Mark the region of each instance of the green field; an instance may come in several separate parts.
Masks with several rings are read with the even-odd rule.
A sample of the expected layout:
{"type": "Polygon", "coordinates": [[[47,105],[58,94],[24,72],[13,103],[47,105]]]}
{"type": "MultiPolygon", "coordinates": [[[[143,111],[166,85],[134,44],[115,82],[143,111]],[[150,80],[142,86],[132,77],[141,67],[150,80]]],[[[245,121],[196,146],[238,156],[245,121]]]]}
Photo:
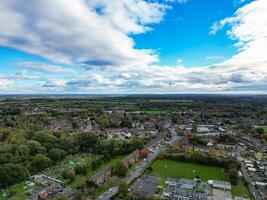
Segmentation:
{"type": "Polygon", "coordinates": [[[153,172],[161,177],[162,181],[162,183],[164,183],[166,178],[168,177],[172,177],[183,178],[192,179],[199,175],[202,180],[211,180],[209,179],[223,180],[227,181],[228,179],[227,175],[225,174],[224,169],[219,167],[209,166],[191,163],[182,162],[178,161],[166,160],[157,160],[152,164],[153,172]]]}
{"type": "Polygon", "coordinates": [[[264,127],[264,130],[267,134],[267,126],[262,126],[263,129],[264,127]]]}
{"type": "Polygon", "coordinates": [[[248,189],[244,184],[242,180],[239,180],[237,185],[232,185],[232,191],[231,191],[234,196],[244,196],[251,197],[250,193],[248,189]]]}
{"type": "MultiPolygon", "coordinates": [[[[152,173],[161,177],[161,185],[164,186],[164,183],[167,177],[172,177],[183,178],[192,179],[198,176],[204,181],[212,179],[218,180],[229,181],[227,174],[225,173],[223,168],[192,163],[168,160],[156,160],[152,165],[153,171],[152,173]]],[[[231,192],[233,196],[245,196],[250,197],[250,194],[248,189],[244,184],[243,180],[239,180],[237,185],[232,185],[232,190],[231,192]]]]}
{"type": "Polygon", "coordinates": [[[263,128],[265,133],[267,133],[267,126],[255,126],[258,128],[263,128]]]}

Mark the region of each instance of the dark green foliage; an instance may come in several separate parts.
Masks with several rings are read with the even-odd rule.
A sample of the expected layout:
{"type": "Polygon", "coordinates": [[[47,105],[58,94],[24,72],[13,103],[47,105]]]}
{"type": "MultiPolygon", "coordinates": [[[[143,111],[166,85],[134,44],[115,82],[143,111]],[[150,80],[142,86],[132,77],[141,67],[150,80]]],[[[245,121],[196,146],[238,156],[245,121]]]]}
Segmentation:
{"type": "Polygon", "coordinates": [[[32,161],[31,166],[32,164],[32,168],[34,172],[39,172],[49,167],[52,163],[51,159],[46,156],[42,154],[37,154],[33,157],[32,161]]]}
{"type": "Polygon", "coordinates": [[[125,198],[127,196],[128,192],[128,186],[126,182],[125,181],[121,181],[119,184],[118,192],[118,196],[121,198],[125,198]]]}
{"type": "Polygon", "coordinates": [[[75,168],[74,169],[76,174],[86,175],[87,173],[87,166],[84,164],[79,164],[75,165],[75,168]]]}
{"type": "Polygon", "coordinates": [[[51,148],[53,149],[50,149],[48,153],[48,157],[55,163],[59,162],[66,156],[66,152],[63,150],[55,148],[51,148]]]}
{"type": "Polygon", "coordinates": [[[95,150],[94,148],[98,141],[98,136],[92,133],[84,132],[85,133],[80,133],[78,136],[77,140],[81,151],[84,152],[94,152],[95,150]]]}
{"type": "Polygon", "coordinates": [[[112,174],[121,177],[125,176],[127,172],[127,168],[125,164],[122,162],[120,161],[116,163],[112,170],[112,174]]]}
{"type": "Polygon", "coordinates": [[[29,172],[26,167],[24,167],[18,164],[14,164],[8,163],[10,164],[4,164],[0,166],[0,188],[4,188],[11,185],[16,183],[22,181],[26,180],[29,176],[29,172]]]}
{"type": "Polygon", "coordinates": [[[258,127],[255,129],[258,134],[264,134],[265,132],[264,128],[260,127],[258,127]]]}
{"type": "Polygon", "coordinates": [[[61,174],[61,175],[64,179],[68,179],[72,181],[74,180],[75,176],[75,171],[72,169],[64,169],[61,174]]]}
{"type": "Polygon", "coordinates": [[[91,168],[93,171],[99,168],[102,163],[100,159],[96,158],[98,159],[94,159],[91,164],[91,168]]]}
{"type": "Polygon", "coordinates": [[[206,145],[207,143],[207,142],[204,138],[194,135],[190,138],[189,137],[189,141],[191,144],[198,145],[206,145]]]}

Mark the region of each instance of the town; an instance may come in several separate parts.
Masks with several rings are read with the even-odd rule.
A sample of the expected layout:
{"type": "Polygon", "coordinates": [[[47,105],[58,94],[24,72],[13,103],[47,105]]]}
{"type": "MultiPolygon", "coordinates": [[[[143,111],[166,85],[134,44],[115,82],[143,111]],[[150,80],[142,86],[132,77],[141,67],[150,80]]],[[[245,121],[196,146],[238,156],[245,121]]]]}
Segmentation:
{"type": "Polygon", "coordinates": [[[0,200],[11,199],[21,200],[25,199],[30,200],[47,199],[52,200],[77,199],[95,199],[99,200],[118,199],[124,199],[225,200],[246,200],[250,199],[263,200],[267,199],[267,96],[261,95],[256,96],[192,95],[126,95],[113,97],[69,96],[1,96],[0,104],[0,200]]]}

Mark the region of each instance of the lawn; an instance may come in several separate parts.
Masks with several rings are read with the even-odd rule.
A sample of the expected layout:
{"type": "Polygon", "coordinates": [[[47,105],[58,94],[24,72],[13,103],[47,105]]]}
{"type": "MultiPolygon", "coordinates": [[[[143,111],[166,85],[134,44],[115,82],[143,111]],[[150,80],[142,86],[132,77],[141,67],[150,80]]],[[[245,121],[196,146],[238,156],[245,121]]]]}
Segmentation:
{"type": "Polygon", "coordinates": [[[182,162],[178,161],[166,160],[157,160],[152,164],[153,172],[161,177],[161,184],[165,183],[164,182],[167,177],[172,177],[183,178],[192,179],[199,175],[202,180],[211,180],[209,179],[223,180],[227,181],[228,177],[225,173],[223,168],[198,164],[182,162]]]}
{"type": "Polygon", "coordinates": [[[232,185],[232,191],[231,191],[234,196],[244,196],[251,197],[250,193],[247,187],[245,186],[243,181],[241,180],[239,180],[237,185],[232,185]]]}
{"type": "Polygon", "coordinates": [[[264,128],[265,133],[267,133],[267,126],[262,126],[263,130],[264,128]]]}
{"type": "Polygon", "coordinates": [[[258,128],[263,128],[265,133],[267,133],[267,126],[255,126],[258,128]]]}

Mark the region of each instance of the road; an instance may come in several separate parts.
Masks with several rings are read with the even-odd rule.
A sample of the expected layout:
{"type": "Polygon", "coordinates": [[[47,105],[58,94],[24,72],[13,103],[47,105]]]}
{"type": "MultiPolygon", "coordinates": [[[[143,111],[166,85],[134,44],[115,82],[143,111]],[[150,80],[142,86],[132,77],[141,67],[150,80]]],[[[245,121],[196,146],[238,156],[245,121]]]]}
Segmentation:
{"type": "Polygon", "coordinates": [[[262,200],[262,198],[259,192],[255,187],[253,184],[253,181],[248,173],[246,168],[243,162],[244,159],[241,155],[242,147],[238,146],[236,154],[238,160],[241,161],[241,171],[245,180],[249,183],[248,186],[250,192],[253,196],[255,200],[262,200]]]}
{"type": "MultiPolygon", "coordinates": [[[[161,150],[159,146],[155,148],[151,151],[150,152],[145,160],[143,160],[143,162],[136,166],[136,167],[125,179],[126,183],[129,184],[140,175],[141,172],[154,160],[162,149],[161,150]]],[[[118,192],[118,187],[112,187],[114,188],[110,188],[107,192],[103,193],[100,197],[97,198],[97,200],[108,200],[118,192]]],[[[171,142],[172,143],[179,140],[179,137],[178,137],[174,128],[170,127],[169,130],[172,135],[171,142]]]]}
{"type": "MultiPolygon", "coordinates": [[[[160,151],[159,147],[158,149],[157,147],[154,151],[149,153],[146,160],[143,161],[143,162],[136,166],[136,167],[125,179],[126,183],[129,184],[135,179],[138,177],[145,167],[146,167],[155,159],[160,151]]],[[[108,200],[118,192],[118,187],[112,187],[107,191],[97,198],[97,200],[108,200]]]]}

